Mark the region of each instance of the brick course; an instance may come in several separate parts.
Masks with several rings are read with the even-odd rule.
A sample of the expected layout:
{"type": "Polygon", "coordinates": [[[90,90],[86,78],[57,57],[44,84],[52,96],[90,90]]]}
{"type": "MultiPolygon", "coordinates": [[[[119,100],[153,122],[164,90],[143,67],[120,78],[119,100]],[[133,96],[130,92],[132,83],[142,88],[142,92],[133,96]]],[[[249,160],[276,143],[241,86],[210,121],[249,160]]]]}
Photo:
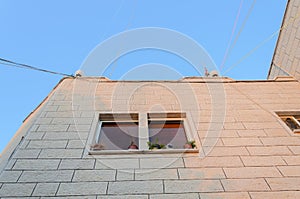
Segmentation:
{"type": "Polygon", "coordinates": [[[88,82],[92,87],[98,83],[95,98],[83,95],[83,105],[70,103],[72,98],[73,80],[66,78],[54,92],[58,94],[49,98],[41,115],[32,126],[1,172],[0,177],[0,197],[48,198],[121,198],[146,198],[150,199],[177,198],[272,198],[280,197],[285,198],[298,197],[300,182],[300,136],[292,133],[275,114],[274,110],[300,110],[300,83],[292,80],[281,82],[270,81],[262,82],[233,82],[223,84],[227,101],[225,118],[218,112],[216,117],[217,121],[210,124],[212,109],[211,99],[207,91],[207,85],[202,83],[191,83],[196,93],[196,97],[201,108],[194,108],[188,92],[180,86],[183,82],[161,82],[181,93],[187,104],[178,109],[178,99],[171,93],[154,84],[146,89],[136,91],[133,97],[126,101],[126,97],[134,88],[140,86],[143,82],[99,82],[92,80],[88,82]],[[156,103],[161,103],[167,113],[176,110],[185,112],[191,125],[191,132],[197,140],[197,148],[200,153],[151,153],[101,154],[89,155],[90,140],[95,134],[99,113],[113,111],[108,106],[113,95],[112,90],[106,89],[116,89],[117,83],[122,88],[117,97],[116,104],[117,110],[127,110],[129,100],[134,106],[128,108],[137,112],[143,111],[147,112],[156,103]],[[96,110],[91,110],[91,102],[98,104],[96,110]],[[286,99],[292,99],[291,103],[286,99]],[[220,123],[224,119],[225,123],[220,123]],[[211,131],[206,131],[211,127],[211,131]]]}

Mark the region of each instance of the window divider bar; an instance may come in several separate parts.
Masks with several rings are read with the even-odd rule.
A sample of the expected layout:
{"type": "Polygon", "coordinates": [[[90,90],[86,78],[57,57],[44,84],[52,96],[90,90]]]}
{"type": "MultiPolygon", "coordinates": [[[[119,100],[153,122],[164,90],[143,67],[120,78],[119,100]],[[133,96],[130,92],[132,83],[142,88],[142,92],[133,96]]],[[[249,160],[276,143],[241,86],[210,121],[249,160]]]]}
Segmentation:
{"type": "Polygon", "coordinates": [[[298,120],[293,116],[291,118],[300,128],[300,124],[298,120]]]}
{"type": "Polygon", "coordinates": [[[148,146],[147,143],[149,140],[148,123],[147,113],[140,113],[139,116],[139,132],[138,130],[139,136],[139,150],[148,150],[148,146]]]}

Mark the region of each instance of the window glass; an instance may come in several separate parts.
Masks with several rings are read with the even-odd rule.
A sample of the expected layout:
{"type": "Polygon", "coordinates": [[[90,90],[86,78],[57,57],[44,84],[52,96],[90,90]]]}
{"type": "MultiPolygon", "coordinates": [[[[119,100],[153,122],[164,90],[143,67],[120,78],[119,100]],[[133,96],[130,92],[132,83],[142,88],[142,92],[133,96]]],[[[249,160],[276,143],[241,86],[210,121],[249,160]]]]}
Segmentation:
{"type": "MultiPolygon", "coordinates": [[[[185,113],[149,113],[140,115],[136,113],[101,113],[99,116],[98,130],[93,139],[93,144],[90,145],[91,153],[94,151],[109,150],[122,150],[121,153],[125,152],[125,150],[148,150],[169,148],[180,149],[190,149],[187,146],[187,137],[184,125],[185,120],[182,118],[186,118],[185,113]],[[149,121],[140,128],[139,124],[139,120],[144,121],[149,121]]],[[[195,140],[193,145],[189,144],[192,148],[195,147],[195,140]]],[[[107,151],[108,154],[113,152],[107,151]]],[[[166,150],[167,152],[171,150],[166,150]]]]}
{"type": "Polygon", "coordinates": [[[284,120],[286,124],[291,130],[298,129],[299,129],[299,126],[296,122],[294,118],[288,117],[284,120]]]}
{"type": "Polygon", "coordinates": [[[99,143],[103,148],[103,150],[127,150],[129,146],[133,143],[138,146],[139,145],[138,132],[138,123],[134,122],[102,122],[99,138],[99,143]]]}
{"type": "Polygon", "coordinates": [[[294,117],[299,123],[300,121],[300,115],[295,115],[294,117]]]}
{"type": "Polygon", "coordinates": [[[300,116],[298,110],[297,112],[287,111],[286,112],[280,111],[282,112],[277,112],[277,114],[288,127],[295,133],[300,133],[300,116]]]}
{"type": "Polygon", "coordinates": [[[168,148],[182,149],[187,141],[187,140],[183,124],[183,121],[149,121],[148,127],[149,129],[149,141],[152,143],[158,144],[162,144],[166,146],[168,148]]]}

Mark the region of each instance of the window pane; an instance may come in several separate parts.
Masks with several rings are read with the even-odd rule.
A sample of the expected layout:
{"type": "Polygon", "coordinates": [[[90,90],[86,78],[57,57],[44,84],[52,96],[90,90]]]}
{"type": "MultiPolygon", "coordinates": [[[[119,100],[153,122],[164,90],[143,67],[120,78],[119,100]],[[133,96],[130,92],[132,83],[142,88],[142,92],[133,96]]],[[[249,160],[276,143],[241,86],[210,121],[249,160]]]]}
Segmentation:
{"type": "Polygon", "coordinates": [[[102,145],[104,150],[127,150],[131,143],[132,142],[138,146],[139,145],[138,140],[139,142],[138,135],[138,124],[134,122],[103,122],[101,127],[99,139],[99,144],[102,145]]]}
{"type": "Polygon", "coordinates": [[[299,123],[300,121],[300,116],[299,115],[295,115],[294,117],[299,123]]]}
{"type": "Polygon", "coordinates": [[[184,128],[183,123],[182,121],[150,121],[149,124],[149,138],[150,142],[155,143],[167,145],[172,146],[172,148],[179,149],[184,147],[184,145],[187,141],[187,140],[184,128]]]}
{"type": "Polygon", "coordinates": [[[284,120],[286,124],[291,130],[298,129],[299,129],[299,128],[298,124],[294,121],[293,120],[293,119],[289,117],[284,120]]]}

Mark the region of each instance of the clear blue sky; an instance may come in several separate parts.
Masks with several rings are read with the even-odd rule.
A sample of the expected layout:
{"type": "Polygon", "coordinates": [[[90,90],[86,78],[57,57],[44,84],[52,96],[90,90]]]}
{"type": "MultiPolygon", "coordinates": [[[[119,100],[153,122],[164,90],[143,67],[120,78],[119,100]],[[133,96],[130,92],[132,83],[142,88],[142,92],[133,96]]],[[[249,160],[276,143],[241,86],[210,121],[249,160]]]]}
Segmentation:
{"type": "MultiPolygon", "coordinates": [[[[106,1],[102,0],[84,1],[68,0],[60,1],[56,0],[46,1],[30,0],[22,1],[0,0],[0,21],[1,25],[0,38],[0,57],[50,70],[71,74],[77,70],[94,47],[111,36],[126,30],[145,27],[158,27],[171,29],[187,35],[199,43],[210,55],[219,68],[222,62],[231,37],[232,48],[229,52],[224,65],[220,70],[222,75],[237,79],[266,79],[278,35],[267,40],[275,32],[279,30],[286,5],[286,0],[258,0],[253,4],[252,0],[229,0],[225,1],[219,0],[203,1],[195,0],[185,1],[163,0],[132,1],[114,0],[106,1]],[[262,42],[262,46],[244,59],[241,59],[262,42]],[[247,19],[247,14],[254,4],[253,9],[247,19]],[[223,73],[233,66],[235,66],[225,74],[223,73]]],[[[0,131],[0,152],[4,148],[26,117],[48,94],[61,78],[60,76],[23,69],[0,65],[1,76],[0,131]]],[[[140,64],[145,64],[153,62],[171,66],[187,64],[179,58],[164,52],[146,50],[142,52],[136,52],[125,56],[118,61],[113,73],[107,72],[107,76],[112,79],[119,79],[122,75],[121,65],[130,68],[140,64]]],[[[193,71],[185,68],[180,74],[193,76],[193,71]]]]}

